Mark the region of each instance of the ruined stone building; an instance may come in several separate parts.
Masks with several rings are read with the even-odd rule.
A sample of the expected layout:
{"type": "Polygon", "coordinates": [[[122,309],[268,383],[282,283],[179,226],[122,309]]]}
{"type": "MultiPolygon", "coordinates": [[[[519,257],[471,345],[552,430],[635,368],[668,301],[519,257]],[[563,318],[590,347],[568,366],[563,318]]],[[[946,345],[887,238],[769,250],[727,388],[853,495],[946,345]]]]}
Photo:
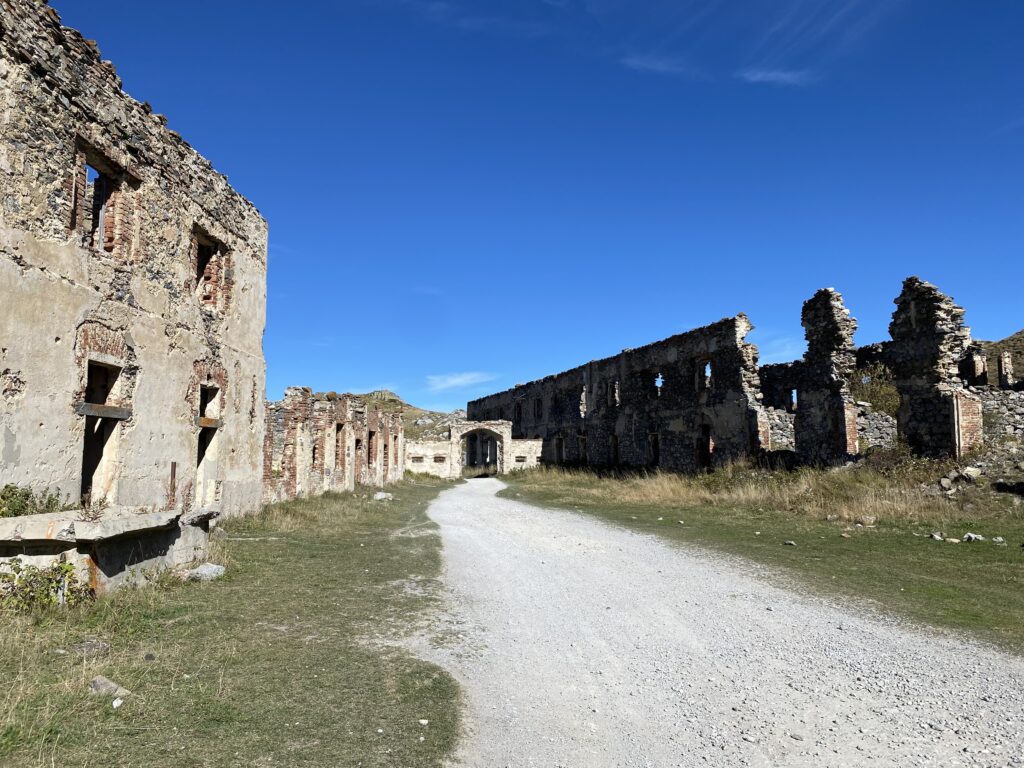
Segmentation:
{"type": "Polygon", "coordinates": [[[152,110],[124,93],[112,63],[102,60],[95,44],[61,24],[56,12],[38,0],[0,0],[0,481],[59,493],[71,501],[99,508],[235,514],[258,509],[262,494],[260,472],[265,424],[263,336],[266,298],[267,225],[256,209],[152,110]]]}
{"type": "Polygon", "coordinates": [[[890,327],[891,341],[858,350],[852,341],[857,326],[836,290],[823,289],[804,304],[802,318],[807,340],[807,354],[793,363],[758,367],[758,350],[744,339],[752,327],[744,314],[474,401],[467,406],[470,420],[511,420],[513,438],[529,437],[543,441],[542,460],[547,463],[697,471],[737,460],[787,455],[803,464],[826,465],[845,461],[874,446],[888,445],[900,434],[915,453],[927,456],[961,456],[982,444],[986,436],[1024,433],[1024,396],[1015,382],[1008,354],[1001,357],[999,375],[988,381],[984,351],[972,344],[963,309],[933,286],[914,277],[906,279],[890,327]],[[890,372],[901,403],[896,418],[877,412],[870,403],[854,399],[851,386],[865,362],[877,362],[890,372]]]}
{"type": "Polygon", "coordinates": [[[456,479],[462,476],[465,467],[482,473],[501,475],[536,467],[540,462],[542,441],[538,439],[513,439],[513,423],[507,420],[485,421],[456,420],[449,425],[446,438],[424,439],[406,442],[406,469],[414,473],[427,474],[446,479],[456,479]]]}
{"type": "Polygon", "coordinates": [[[328,491],[353,491],[357,484],[380,487],[402,479],[405,469],[405,438],[401,414],[368,409],[360,399],[352,395],[314,393],[308,388],[290,387],[281,401],[267,404],[267,424],[263,454],[263,498],[267,503],[318,495],[328,491]]]}

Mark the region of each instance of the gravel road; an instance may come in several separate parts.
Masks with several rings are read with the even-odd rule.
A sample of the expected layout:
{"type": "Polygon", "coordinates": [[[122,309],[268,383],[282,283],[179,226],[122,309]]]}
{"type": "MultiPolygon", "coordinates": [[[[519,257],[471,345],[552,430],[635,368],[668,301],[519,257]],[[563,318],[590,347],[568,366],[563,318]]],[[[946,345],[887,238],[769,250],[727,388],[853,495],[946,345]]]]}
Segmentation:
{"type": "Polygon", "coordinates": [[[575,513],[542,509],[494,496],[504,485],[489,479],[471,481],[443,493],[428,509],[443,537],[451,621],[461,639],[432,654],[462,682],[467,696],[468,731],[457,764],[471,768],[603,768],[607,766],[943,766],[1024,766],[1024,662],[983,646],[898,625],[870,613],[784,589],[755,566],[623,530],[575,513]]]}

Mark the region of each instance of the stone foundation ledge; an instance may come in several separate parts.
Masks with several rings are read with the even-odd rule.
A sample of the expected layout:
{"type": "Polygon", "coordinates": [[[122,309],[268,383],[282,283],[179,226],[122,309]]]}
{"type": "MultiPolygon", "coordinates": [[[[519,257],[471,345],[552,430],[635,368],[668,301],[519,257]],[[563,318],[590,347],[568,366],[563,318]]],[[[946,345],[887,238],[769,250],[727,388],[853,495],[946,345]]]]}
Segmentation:
{"type": "Polygon", "coordinates": [[[125,586],[145,583],[163,570],[182,567],[208,558],[209,550],[209,523],[219,515],[219,509],[213,506],[188,512],[178,509],[159,511],[122,508],[107,511],[96,520],[85,520],[81,510],[0,519],[0,571],[16,557],[24,564],[43,568],[58,562],[72,562],[80,579],[100,594],[125,586]]]}

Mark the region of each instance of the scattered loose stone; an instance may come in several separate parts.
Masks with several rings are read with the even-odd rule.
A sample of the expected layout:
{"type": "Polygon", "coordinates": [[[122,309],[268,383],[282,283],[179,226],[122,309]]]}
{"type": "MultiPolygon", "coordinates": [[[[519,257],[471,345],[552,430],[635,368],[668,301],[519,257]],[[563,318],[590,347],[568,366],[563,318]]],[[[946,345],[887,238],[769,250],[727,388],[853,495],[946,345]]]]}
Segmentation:
{"type": "Polygon", "coordinates": [[[789,546],[797,546],[795,541],[791,540],[787,540],[783,542],[784,545],[789,546]]]}
{"type": "Polygon", "coordinates": [[[103,676],[96,676],[90,683],[90,693],[94,695],[120,697],[122,698],[132,693],[113,681],[103,676]]]}
{"type": "Polygon", "coordinates": [[[393,501],[393,494],[385,492],[379,491],[373,494],[373,501],[393,501]]]}
{"type": "Polygon", "coordinates": [[[930,536],[931,539],[938,541],[942,541],[946,538],[942,532],[933,532],[930,536]]]}
{"type": "Polygon", "coordinates": [[[226,570],[224,566],[218,565],[211,563],[205,563],[186,572],[185,577],[185,581],[201,581],[205,582],[214,580],[223,576],[226,570]]]}
{"type": "Polygon", "coordinates": [[[986,539],[984,536],[970,532],[966,532],[962,539],[965,542],[985,541],[986,539]]]}
{"type": "Polygon", "coordinates": [[[88,639],[84,641],[70,646],[70,650],[80,654],[87,658],[101,655],[106,653],[111,647],[109,643],[95,639],[88,639]]]}
{"type": "Polygon", "coordinates": [[[961,543],[960,539],[950,537],[945,539],[946,542],[949,543],[953,544],[957,544],[961,543]]]}

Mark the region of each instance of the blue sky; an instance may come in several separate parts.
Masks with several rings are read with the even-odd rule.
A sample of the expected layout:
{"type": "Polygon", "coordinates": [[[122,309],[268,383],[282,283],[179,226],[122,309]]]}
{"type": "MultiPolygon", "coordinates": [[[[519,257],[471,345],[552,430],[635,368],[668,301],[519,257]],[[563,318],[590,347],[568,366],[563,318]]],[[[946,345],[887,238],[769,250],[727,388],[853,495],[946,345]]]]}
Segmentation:
{"type": "Polygon", "coordinates": [[[966,306],[976,338],[996,339],[1021,329],[1024,234],[1024,4],[1011,0],[960,3],[952,0],[494,0],[372,0],[344,2],[53,0],[65,23],[96,39],[135,97],[148,101],[258,207],[270,223],[269,307],[265,343],[271,399],[293,384],[338,391],[390,387],[419,406],[450,410],[472,398],[745,311],[751,317],[764,362],[792,359],[803,353],[800,304],[821,286],[836,287],[860,322],[859,343],[882,340],[902,278],[914,273],[937,284],[966,306]]]}

